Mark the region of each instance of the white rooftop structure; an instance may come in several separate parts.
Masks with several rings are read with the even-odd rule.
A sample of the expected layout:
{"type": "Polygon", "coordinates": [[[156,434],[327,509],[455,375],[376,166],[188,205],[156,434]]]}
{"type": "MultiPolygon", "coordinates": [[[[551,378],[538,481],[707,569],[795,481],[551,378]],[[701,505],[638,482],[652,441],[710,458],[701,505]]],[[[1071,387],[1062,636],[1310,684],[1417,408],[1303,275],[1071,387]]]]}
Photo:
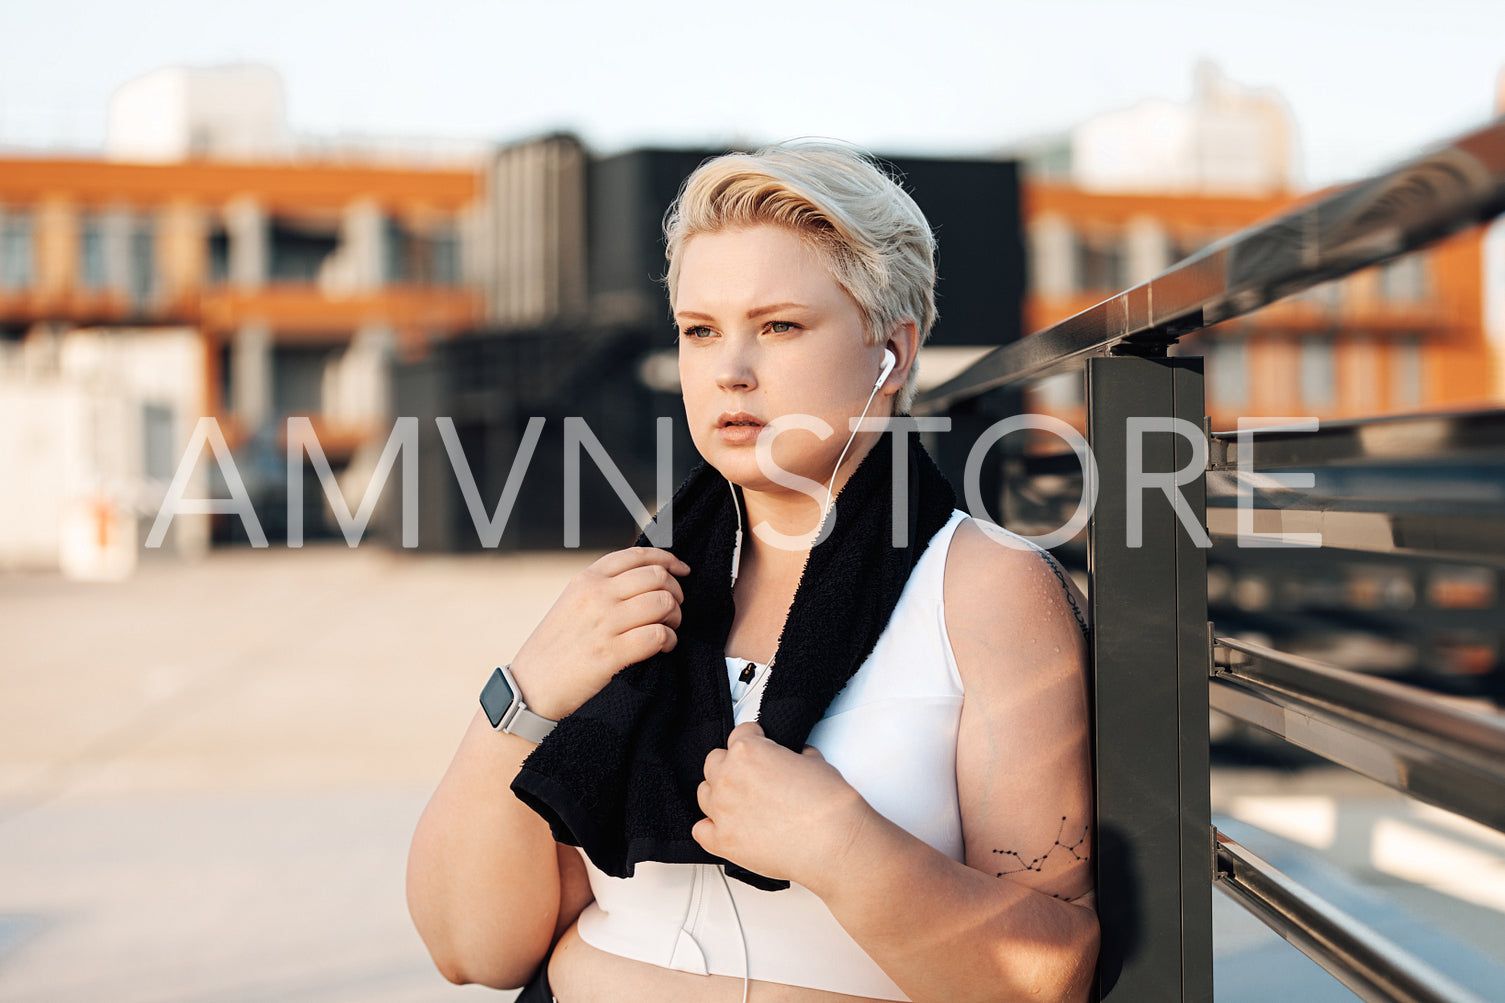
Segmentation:
{"type": "Polygon", "coordinates": [[[1204,62],[1197,67],[1192,101],[1185,103],[1153,98],[1127,109],[1098,116],[1073,129],[1070,136],[1070,179],[1084,189],[1117,192],[1178,192],[1208,194],[1265,194],[1296,189],[1296,138],[1289,110],[1276,91],[1247,89],[1227,79],[1212,63],[1204,62]]]}
{"type": "Polygon", "coordinates": [[[214,67],[169,67],[152,71],[119,87],[110,100],[107,123],[106,153],[111,159],[156,162],[168,162],[195,159],[265,160],[286,157],[292,150],[283,85],[277,72],[269,67],[249,64],[214,67]]]}

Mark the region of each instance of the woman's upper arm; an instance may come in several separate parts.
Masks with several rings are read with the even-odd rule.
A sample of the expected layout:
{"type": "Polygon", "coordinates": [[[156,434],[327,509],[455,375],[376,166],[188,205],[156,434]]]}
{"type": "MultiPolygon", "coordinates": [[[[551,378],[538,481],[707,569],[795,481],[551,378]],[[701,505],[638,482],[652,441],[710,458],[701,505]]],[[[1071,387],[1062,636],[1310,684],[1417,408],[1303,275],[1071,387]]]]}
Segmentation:
{"type": "Polygon", "coordinates": [[[1085,641],[1078,617],[1079,598],[1069,596],[1047,557],[1036,550],[1010,548],[969,520],[957,530],[947,560],[944,589],[946,627],[965,690],[958,740],[957,777],[968,865],[1062,899],[1078,900],[1092,891],[1092,794],[1085,641]]]}
{"type": "Polygon", "coordinates": [[[557,943],[559,939],[575,922],[581,913],[594,899],[584,861],[579,851],[573,847],[556,843],[556,849],[560,886],[560,897],[553,942],[557,943]]]}
{"type": "Polygon", "coordinates": [[[475,982],[502,989],[524,984],[552,945],[562,913],[579,897],[577,875],[563,871],[565,860],[544,821],[517,799],[508,785],[531,746],[526,740],[494,731],[483,712],[477,711],[450,765],[419,820],[410,849],[407,876],[408,904],[414,923],[441,972],[453,982],[475,982]]]}

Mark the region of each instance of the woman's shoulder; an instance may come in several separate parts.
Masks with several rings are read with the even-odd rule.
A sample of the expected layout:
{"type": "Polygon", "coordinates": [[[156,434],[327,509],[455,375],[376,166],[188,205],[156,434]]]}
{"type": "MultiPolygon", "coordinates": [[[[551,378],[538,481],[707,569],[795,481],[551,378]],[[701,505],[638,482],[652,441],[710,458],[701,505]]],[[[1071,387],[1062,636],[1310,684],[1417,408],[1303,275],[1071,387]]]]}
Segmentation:
{"type": "Polygon", "coordinates": [[[975,595],[992,605],[1000,594],[1009,596],[1016,605],[1054,607],[1061,604],[1080,613],[1083,605],[1080,591],[1068,573],[1050,553],[1022,536],[996,525],[974,518],[965,518],[956,525],[946,559],[947,602],[975,595]],[[1039,588],[1048,583],[1051,589],[1039,588]]]}
{"type": "Polygon", "coordinates": [[[1022,537],[971,517],[956,527],[947,556],[944,579],[945,621],[965,681],[970,664],[1037,663],[1039,653],[1065,654],[1070,661],[1079,661],[1085,653],[1086,604],[1075,583],[1050,554],[1022,537]]]}

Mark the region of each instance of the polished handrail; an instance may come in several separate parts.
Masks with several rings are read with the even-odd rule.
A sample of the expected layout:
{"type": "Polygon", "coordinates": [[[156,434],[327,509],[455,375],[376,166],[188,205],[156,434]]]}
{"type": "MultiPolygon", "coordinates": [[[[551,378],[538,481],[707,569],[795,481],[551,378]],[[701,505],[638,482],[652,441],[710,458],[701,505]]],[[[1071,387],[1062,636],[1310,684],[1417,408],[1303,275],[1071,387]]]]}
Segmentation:
{"type": "Polygon", "coordinates": [[[1498,758],[1498,764],[1505,771],[1505,716],[1480,714],[1455,700],[1387,679],[1331,665],[1320,660],[1281,651],[1251,641],[1215,635],[1215,674],[1228,673],[1276,686],[1297,687],[1317,700],[1343,705],[1376,718],[1486,752],[1498,758]]]}
{"type": "Polygon", "coordinates": [[[1419,463],[1439,460],[1505,460],[1505,407],[1479,410],[1324,421],[1316,428],[1271,427],[1240,432],[1231,430],[1214,432],[1210,441],[1209,470],[1240,468],[1256,471],[1307,466],[1376,463],[1419,463]]]}
{"type": "Polygon", "coordinates": [[[1241,640],[1214,636],[1209,705],[1410,796],[1505,832],[1505,718],[1475,712],[1457,702],[1408,686],[1241,640]]]}
{"type": "Polygon", "coordinates": [[[1290,878],[1215,828],[1215,885],[1362,998],[1377,1003],[1483,1003],[1478,996],[1290,878]]]}
{"type": "Polygon", "coordinates": [[[1500,119],[1387,171],[1311,200],[1269,221],[1238,232],[1159,274],[1060,322],[989,353],[959,375],[921,396],[913,410],[918,414],[940,413],[955,403],[994,388],[1026,382],[1068,368],[1090,355],[1157,353],[1183,335],[1253,311],[1273,301],[1409,251],[1505,212],[1505,119],[1500,119]]]}
{"type": "Polygon", "coordinates": [[[1462,561],[1482,565],[1505,566],[1505,505],[1497,498],[1358,498],[1317,491],[1264,486],[1258,482],[1268,475],[1211,471],[1207,476],[1206,530],[1212,540],[1238,541],[1245,546],[1299,546],[1306,536],[1313,545],[1319,535],[1323,549],[1462,561]],[[1246,502],[1249,508],[1243,512],[1232,502],[1246,502]]]}

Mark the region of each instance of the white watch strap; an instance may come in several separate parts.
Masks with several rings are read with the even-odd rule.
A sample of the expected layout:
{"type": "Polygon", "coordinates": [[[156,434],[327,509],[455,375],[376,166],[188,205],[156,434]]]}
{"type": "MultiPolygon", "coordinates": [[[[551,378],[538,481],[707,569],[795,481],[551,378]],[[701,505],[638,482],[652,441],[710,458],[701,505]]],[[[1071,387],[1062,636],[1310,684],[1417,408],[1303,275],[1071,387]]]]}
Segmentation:
{"type": "Polygon", "coordinates": [[[541,742],[555,727],[557,722],[543,717],[526,708],[525,704],[519,699],[505,717],[501,726],[501,730],[536,743],[541,742]]]}
{"type": "Polygon", "coordinates": [[[512,697],[511,703],[503,710],[500,721],[494,726],[498,730],[524,738],[535,743],[541,742],[556,726],[557,722],[541,716],[527,708],[515,679],[510,672],[510,665],[501,665],[497,670],[501,674],[512,697]]]}

